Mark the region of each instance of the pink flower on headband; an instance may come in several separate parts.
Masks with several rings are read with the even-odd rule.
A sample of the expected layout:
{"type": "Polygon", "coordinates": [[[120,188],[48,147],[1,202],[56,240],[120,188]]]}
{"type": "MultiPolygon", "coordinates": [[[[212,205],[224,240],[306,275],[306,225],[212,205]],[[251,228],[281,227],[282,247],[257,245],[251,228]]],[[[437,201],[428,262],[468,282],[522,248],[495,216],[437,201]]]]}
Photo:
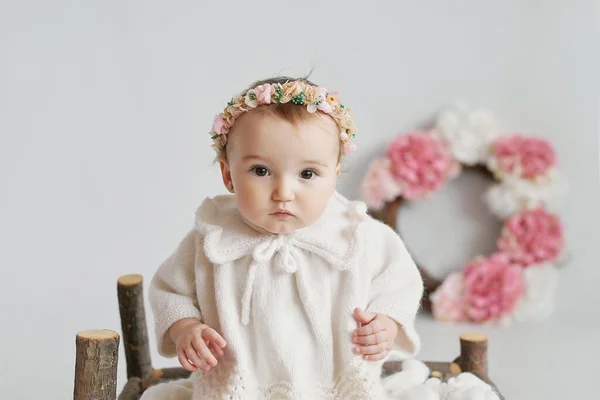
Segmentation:
{"type": "Polygon", "coordinates": [[[213,123],[212,131],[216,133],[217,134],[227,134],[230,128],[229,124],[220,116],[222,115],[217,115],[213,123]]]}
{"type": "Polygon", "coordinates": [[[331,106],[327,101],[327,89],[320,87],[320,103],[317,107],[317,109],[327,114],[331,114],[333,110],[331,106]]]}
{"type": "Polygon", "coordinates": [[[256,94],[257,99],[260,105],[261,104],[270,104],[271,102],[271,97],[274,92],[274,91],[273,87],[269,84],[264,84],[259,86],[254,89],[256,94]]]}
{"type": "Polygon", "coordinates": [[[356,147],[355,143],[351,142],[345,142],[343,148],[343,153],[345,154],[349,154],[354,152],[355,150],[356,152],[356,147]]]}
{"type": "Polygon", "coordinates": [[[339,104],[339,96],[337,90],[336,92],[332,92],[328,94],[326,98],[326,102],[331,105],[335,105],[339,104]]]}

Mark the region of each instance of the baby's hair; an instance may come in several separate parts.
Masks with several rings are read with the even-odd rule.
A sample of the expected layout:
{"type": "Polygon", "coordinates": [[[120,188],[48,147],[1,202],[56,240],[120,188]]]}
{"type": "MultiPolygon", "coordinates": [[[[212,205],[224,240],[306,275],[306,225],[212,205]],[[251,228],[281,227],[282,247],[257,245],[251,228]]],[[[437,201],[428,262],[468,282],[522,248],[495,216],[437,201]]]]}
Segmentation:
{"type": "MultiPolygon", "coordinates": [[[[311,113],[307,111],[306,107],[298,106],[291,102],[286,103],[274,103],[261,105],[250,112],[255,113],[260,113],[263,115],[273,115],[281,118],[293,124],[297,124],[308,121],[314,120],[321,117],[316,113],[311,113]]],[[[304,77],[297,78],[281,76],[255,81],[240,93],[240,96],[245,96],[248,91],[260,85],[267,84],[279,84],[283,85],[287,82],[300,81],[312,86],[319,86],[308,79],[309,74],[304,77]]],[[[219,153],[218,159],[225,158],[227,150],[227,143],[219,153]]],[[[340,148],[338,157],[338,161],[342,159],[343,153],[342,144],[340,140],[340,148]]]]}

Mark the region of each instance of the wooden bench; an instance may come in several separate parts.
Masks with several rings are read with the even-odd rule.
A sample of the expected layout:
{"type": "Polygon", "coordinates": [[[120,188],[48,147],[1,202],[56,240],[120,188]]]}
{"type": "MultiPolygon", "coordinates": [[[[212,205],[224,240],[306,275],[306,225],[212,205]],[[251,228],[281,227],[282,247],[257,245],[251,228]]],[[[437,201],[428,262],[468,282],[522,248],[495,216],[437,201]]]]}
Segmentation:
{"type": "MultiPolygon", "coordinates": [[[[122,336],[127,368],[127,382],[117,397],[117,368],[121,335],[113,330],[87,330],[76,333],[76,358],[74,388],[74,400],[137,400],[148,387],[161,382],[188,377],[191,373],[180,367],[172,368],[154,369],[151,363],[148,334],[144,307],[143,280],[142,275],[125,275],[118,279],[117,290],[120,314],[122,336]]],[[[430,368],[430,376],[446,380],[463,372],[471,372],[497,389],[494,383],[489,379],[487,361],[487,336],[476,333],[460,335],[460,356],[451,362],[424,362],[430,368]]],[[[383,365],[382,377],[401,371],[402,362],[390,361],[383,365]]]]}

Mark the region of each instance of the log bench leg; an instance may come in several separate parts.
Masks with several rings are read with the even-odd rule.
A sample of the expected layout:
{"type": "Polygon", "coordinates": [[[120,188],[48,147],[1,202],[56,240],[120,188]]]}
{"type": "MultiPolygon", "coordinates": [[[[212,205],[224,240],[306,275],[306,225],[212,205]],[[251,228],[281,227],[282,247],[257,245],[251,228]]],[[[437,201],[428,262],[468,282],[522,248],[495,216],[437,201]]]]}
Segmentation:
{"type": "Polygon", "coordinates": [[[463,372],[471,372],[478,375],[488,375],[488,363],[487,356],[488,340],[486,335],[477,333],[466,333],[461,335],[460,336],[460,356],[455,361],[463,372]]]}
{"type": "Polygon", "coordinates": [[[488,339],[486,335],[478,333],[465,333],[460,336],[460,356],[451,364],[451,368],[454,368],[455,372],[470,372],[492,386],[498,394],[501,400],[504,400],[504,396],[499,392],[495,384],[490,378],[488,374],[488,339]]]}
{"type": "Polygon", "coordinates": [[[119,395],[118,400],[138,400],[141,396],[142,390],[142,379],[138,377],[131,377],[128,381],[119,395]]]}
{"type": "Polygon", "coordinates": [[[118,354],[120,334],[110,330],[87,330],[78,333],[76,336],[76,360],[74,386],[74,400],[114,400],[116,397],[118,354]]]}
{"type": "Polygon", "coordinates": [[[150,378],[152,373],[152,369],[146,320],[144,305],[143,288],[143,279],[141,275],[135,274],[122,276],[118,279],[117,290],[120,315],[123,338],[123,343],[127,367],[127,378],[138,377],[143,379],[150,378]]]}

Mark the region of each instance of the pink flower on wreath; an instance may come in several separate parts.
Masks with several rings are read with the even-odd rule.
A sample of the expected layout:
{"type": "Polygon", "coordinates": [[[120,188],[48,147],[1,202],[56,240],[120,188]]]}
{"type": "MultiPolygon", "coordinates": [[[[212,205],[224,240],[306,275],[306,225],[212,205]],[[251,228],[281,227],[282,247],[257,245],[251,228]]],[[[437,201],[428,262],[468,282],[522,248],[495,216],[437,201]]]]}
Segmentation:
{"type": "Polygon", "coordinates": [[[446,143],[424,131],[414,131],[407,134],[399,135],[392,141],[387,150],[386,155],[392,162],[392,173],[402,188],[402,196],[409,199],[424,197],[428,194],[441,188],[445,181],[459,171],[459,164],[452,156],[446,143]]]}
{"type": "Polygon", "coordinates": [[[224,120],[221,115],[217,115],[214,120],[212,128],[212,131],[217,134],[226,134],[230,130],[230,126],[227,121],[224,120]]]}
{"type": "Polygon", "coordinates": [[[369,209],[377,210],[381,209],[385,203],[394,199],[400,194],[400,188],[391,173],[390,169],[391,163],[389,159],[385,158],[378,158],[371,162],[366,174],[363,179],[360,187],[361,197],[369,209]]]}
{"type": "Polygon", "coordinates": [[[496,140],[492,149],[492,156],[495,160],[497,164],[494,169],[498,170],[502,173],[517,174],[522,178],[531,179],[541,176],[547,173],[549,169],[557,164],[557,156],[551,144],[546,140],[538,138],[526,137],[520,134],[513,134],[496,140]]]}
{"type": "Polygon", "coordinates": [[[432,307],[432,314],[437,320],[444,321],[452,321],[459,322],[467,320],[467,316],[465,312],[464,289],[464,275],[458,272],[454,272],[447,277],[443,282],[430,296],[432,307]]]}
{"type": "Polygon", "coordinates": [[[472,261],[464,267],[463,272],[464,277],[465,311],[469,319],[475,322],[496,321],[512,313],[524,291],[524,286],[521,267],[511,263],[508,255],[497,252],[486,258],[479,258],[472,261]]]}
{"type": "Polygon", "coordinates": [[[518,263],[525,267],[534,264],[556,261],[561,254],[564,243],[564,239],[563,228],[559,218],[555,215],[547,211],[542,206],[535,209],[522,211],[512,216],[505,220],[502,232],[498,240],[497,245],[499,250],[508,254],[514,262],[518,263]]]}

